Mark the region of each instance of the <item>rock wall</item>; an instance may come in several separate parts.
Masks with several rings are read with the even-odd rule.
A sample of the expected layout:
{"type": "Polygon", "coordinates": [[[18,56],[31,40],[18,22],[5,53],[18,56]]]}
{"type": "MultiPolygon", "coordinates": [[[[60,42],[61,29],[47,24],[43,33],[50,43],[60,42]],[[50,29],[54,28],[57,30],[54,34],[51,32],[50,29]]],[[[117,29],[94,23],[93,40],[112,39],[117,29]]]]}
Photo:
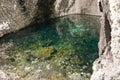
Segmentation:
{"type": "Polygon", "coordinates": [[[102,23],[101,30],[99,45],[99,58],[94,62],[93,69],[93,74],[91,78],[91,80],[120,80],[120,1],[118,0],[100,0],[99,4],[100,8],[100,9],[102,12],[101,25],[102,23]]]}
{"type": "Polygon", "coordinates": [[[7,33],[18,30],[24,27],[29,24],[30,24],[30,23],[33,19],[34,15],[36,11],[36,8],[37,0],[16,0],[12,1],[6,0],[0,0],[0,36],[2,36],[7,33]]]}
{"type": "Polygon", "coordinates": [[[99,12],[97,6],[97,0],[16,0],[12,1],[4,0],[0,0],[0,37],[7,33],[15,31],[20,29],[34,22],[41,22],[51,17],[56,17],[72,14],[86,14],[99,15],[99,12]]]}
{"type": "Polygon", "coordinates": [[[70,14],[87,14],[96,15],[100,15],[99,8],[98,10],[97,0],[56,0],[55,3],[55,15],[58,16],[62,16],[70,14]]]}

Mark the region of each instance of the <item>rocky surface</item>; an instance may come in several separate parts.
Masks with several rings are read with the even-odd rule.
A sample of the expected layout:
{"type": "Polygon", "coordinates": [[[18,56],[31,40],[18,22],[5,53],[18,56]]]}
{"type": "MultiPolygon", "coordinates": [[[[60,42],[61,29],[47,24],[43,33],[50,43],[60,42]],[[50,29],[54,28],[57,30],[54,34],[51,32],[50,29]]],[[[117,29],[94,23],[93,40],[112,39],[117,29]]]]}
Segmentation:
{"type": "Polygon", "coordinates": [[[100,0],[101,10],[101,12],[103,8],[102,20],[101,18],[102,22],[101,31],[99,46],[99,58],[94,62],[93,69],[94,70],[93,74],[91,78],[91,80],[120,80],[120,1],[118,0],[100,0]]]}
{"type": "Polygon", "coordinates": [[[34,22],[42,22],[47,19],[51,17],[57,17],[66,15],[71,14],[77,14],[79,13],[86,14],[99,15],[99,12],[97,6],[97,0],[88,0],[90,1],[86,0],[46,0],[48,1],[44,0],[45,1],[41,0],[18,0],[10,1],[4,0],[0,0],[0,37],[7,33],[12,32],[13,32],[27,26],[28,25],[34,22]]]}
{"type": "Polygon", "coordinates": [[[98,7],[97,0],[56,0],[55,3],[55,15],[58,16],[62,16],[70,14],[87,14],[96,15],[100,15],[100,13],[98,7]]]}
{"type": "Polygon", "coordinates": [[[2,71],[0,69],[0,80],[8,80],[8,76],[2,71]]]}
{"type": "Polygon", "coordinates": [[[31,20],[32,21],[36,10],[35,10],[36,8],[37,0],[27,0],[26,2],[23,0],[8,1],[4,0],[0,0],[0,36],[3,36],[4,34],[18,30],[24,27],[29,24],[30,24],[31,20]]]}

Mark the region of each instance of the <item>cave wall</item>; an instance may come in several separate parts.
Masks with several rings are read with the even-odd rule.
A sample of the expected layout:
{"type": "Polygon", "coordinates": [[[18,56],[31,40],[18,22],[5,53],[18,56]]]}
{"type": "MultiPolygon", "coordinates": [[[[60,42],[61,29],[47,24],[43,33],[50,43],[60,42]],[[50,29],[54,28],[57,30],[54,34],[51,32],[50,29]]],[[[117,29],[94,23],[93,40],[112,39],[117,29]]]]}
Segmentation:
{"type": "Polygon", "coordinates": [[[87,14],[96,15],[100,15],[100,13],[98,7],[97,0],[56,0],[54,6],[55,4],[55,16],[62,16],[70,14],[87,14]]]}
{"type": "Polygon", "coordinates": [[[0,0],[0,37],[7,33],[16,31],[27,26],[28,25],[35,22],[42,22],[50,18],[52,18],[66,15],[73,14],[85,14],[98,15],[100,14],[98,10],[97,4],[97,0],[16,0],[12,1],[6,0],[0,0]]]}
{"type": "Polygon", "coordinates": [[[101,23],[101,31],[99,45],[99,58],[94,62],[93,67],[93,74],[91,78],[91,80],[120,80],[120,64],[119,66],[120,62],[120,1],[118,0],[99,0],[99,4],[101,5],[100,8],[102,12],[101,23]]]}
{"type": "Polygon", "coordinates": [[[0,0],[0,36],[2,36],[7,33],[15,31],[20,29],[31,23],[35,14],[36,10],[36,8],[37,0],[11,0],[13,1],[9,0],[0,0]]]}

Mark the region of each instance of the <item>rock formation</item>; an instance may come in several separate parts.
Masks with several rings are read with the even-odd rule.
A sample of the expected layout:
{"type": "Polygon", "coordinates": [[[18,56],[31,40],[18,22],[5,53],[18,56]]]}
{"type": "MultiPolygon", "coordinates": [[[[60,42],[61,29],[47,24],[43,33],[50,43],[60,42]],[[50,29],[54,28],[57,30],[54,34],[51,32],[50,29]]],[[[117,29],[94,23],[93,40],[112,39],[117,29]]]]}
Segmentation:
{"type": "Polygon", "coordinates": [[[87,14],[96,15],[100,15],[99,10],[97,4],[97,0],[56,0],[55,5],[55,15],[60,16],[62,16],[70,14],[87,14]]]}
{"type": "Polygon", "coordinates": [[[44,0],[45,1],[41,0],[16,0],[12,1],[4,0],[0,0],[0,37],[7,33],[12,32],[13,32],[22,28],[34,22],[41,22],[51,17],[57,17],[66,15],[71,14],[77,14],[79,13],[86,14],[99,15],[99,12],[97,8],[97,0],[46,0],[48,1],[44,0]]]}
{"type": "Polygon", "coordinates": [[[3,36],[4,34],[18,30],[24,27],[29,24],[30,24],[30,22],[34,19],[32,19],[34,16],[36,10],[35,10],[36,8],[37,0],[25,0],[27,1],[23,0],[16,0],[12,1],[0,0],[0,36],[3,36]]]}
{"type": "Polygon", "coordinates": [[[9,80],[7,76],[4,72],[0,70],[0,80],[9,80]]]}
{"type": "Polygon", "coordinates": [[[94,72],[93,70],[93,76],[92,74],[91,80],[120,80],[120,64],[119,66],[120,62],[120,1],[118,0],[100,0],[99,5],[102,12],[103,10],[102,14],[101,23],[101,31],[99,45],[99,57],[94,63],[93,68],[94,72]]]}

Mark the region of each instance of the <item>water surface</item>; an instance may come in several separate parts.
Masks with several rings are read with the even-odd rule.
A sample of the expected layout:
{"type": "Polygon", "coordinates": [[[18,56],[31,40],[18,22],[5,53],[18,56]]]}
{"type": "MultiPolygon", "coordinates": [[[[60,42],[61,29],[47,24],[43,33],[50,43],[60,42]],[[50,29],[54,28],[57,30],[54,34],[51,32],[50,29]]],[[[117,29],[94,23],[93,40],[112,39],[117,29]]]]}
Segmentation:
{"type": "MultiPolygon", "coordinates": [[[[94,60],[98,57],[98,49],[99,31],[100,27],[99,18],[94,16],[84,15],[71,15],[69,16],[65,16],[60,18],[52,19],[40,24],[36,24],[32,25],[29,27],[19,31],[15,33],[10,33],[12,34],[7,35],[3,38],[0,39],[1,46],[2,45],[9,42],[12,44],[12,45],[8,51],[7,52],[10,56],[9,63],[18,66],[30,64],[28,65],[36,65],[37,63],[37,67],[41,62],[47,62],[51,67],[52,65],[53,70],[60,72],[63,74],[82,73],[92,73],[92,64],[94,60]]],[[[76,79],[71,79],[74,80],[76,79]]]]}

